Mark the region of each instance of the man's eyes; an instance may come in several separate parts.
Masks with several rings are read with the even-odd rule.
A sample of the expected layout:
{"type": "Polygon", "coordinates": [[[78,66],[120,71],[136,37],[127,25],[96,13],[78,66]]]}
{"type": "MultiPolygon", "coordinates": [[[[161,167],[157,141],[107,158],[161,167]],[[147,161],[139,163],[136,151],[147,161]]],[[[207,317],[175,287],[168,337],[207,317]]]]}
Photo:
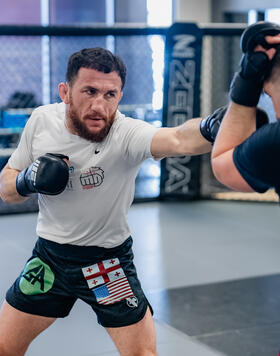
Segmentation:
{"type": "Polygon", "coordinates": [[[85,92],[90,95],[94,95],[96,92],[96,90],[94,89],[87,89],[85,92]]]}
{"type": "MultiPolygon", "coordinates": [[[[98,91],[97,90],[92,88],[92,90],[90,87],[88,90],[87,88],[84,92],[88,95],[93,96],[91,95],[96,95],[98,91]]],[[[115,98],[116,96],[116,92],[114,91],[110,91],[106,93],[105,92],[105,97],[110,98],[115,98]]]]}

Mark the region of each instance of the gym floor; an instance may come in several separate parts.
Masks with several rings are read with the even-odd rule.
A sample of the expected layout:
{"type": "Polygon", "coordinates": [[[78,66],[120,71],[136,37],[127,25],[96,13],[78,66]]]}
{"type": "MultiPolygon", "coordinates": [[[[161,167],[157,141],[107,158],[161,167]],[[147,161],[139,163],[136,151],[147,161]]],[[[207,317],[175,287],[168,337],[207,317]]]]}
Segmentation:
{"type": "MultiPolygon", "coordinates": [[[[199,201],[195,202],[155,202],[133,204],[129,214],[129,221],[134,242],[135,262],[142,285],[154,309],[159,356],[216,356],[220,355],[237,356],[276,356],[280,346],[280,238],[278,230],[279,207],[276,203],[213,201],[199,201]]],[[[58,320],[32,343],[26,356],[103,356],[114,356],[118,354],[106,331],[97,324],[95,316],[88,306],[78,301],[68,318],[58,320]]],[[[0,300],[4,299],[5,292],[12,282],[16,278],[30,254],[36,239],[35,230],[37,213],[0,215],[1,236],[0,241],[0,300]]]]}

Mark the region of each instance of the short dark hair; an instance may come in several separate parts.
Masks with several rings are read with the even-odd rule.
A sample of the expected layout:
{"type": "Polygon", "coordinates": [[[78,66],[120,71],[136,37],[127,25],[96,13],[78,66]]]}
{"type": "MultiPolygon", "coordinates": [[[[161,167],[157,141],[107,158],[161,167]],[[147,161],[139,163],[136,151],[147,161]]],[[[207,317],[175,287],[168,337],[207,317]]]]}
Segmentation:
{"type": "Polygon", "coordinates": [[[116,71],[120,77],[122,84],[122,88],[124,87],[126,76],[126,67],[124,63],[121,58],[111,53],[110,51],[103,48],[95,47],[97,48],[86,48],[72,54],[68,61],[66,75],[66,81],[72,86],[80,68],[90,68],[105,73],[110,73],[116,71]]]}

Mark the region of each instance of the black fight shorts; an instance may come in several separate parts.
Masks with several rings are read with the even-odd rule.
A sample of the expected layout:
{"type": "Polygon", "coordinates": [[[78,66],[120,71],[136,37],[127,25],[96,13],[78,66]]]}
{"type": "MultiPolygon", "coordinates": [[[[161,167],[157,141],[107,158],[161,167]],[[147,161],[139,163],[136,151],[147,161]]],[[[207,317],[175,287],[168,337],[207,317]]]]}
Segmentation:
{"type": "Polygon", "coordinates": [[[89,304],[96,314],[99,324],[105,327],[119,327],[133,324],[143,319],[148,307],[153,311],[144,294],[139,281],[133,261],[132,240],[130,236],[123,244],[110,249],[92,246],[77,246],[66,244],[60,244],[39,238],[36,244],[31,257],[27,262],[22,272],[6,294],[6,300],[10,305],[19,310],[28,313],[42,316],[59,318],[67,316],[78,298],[89,304]]]}

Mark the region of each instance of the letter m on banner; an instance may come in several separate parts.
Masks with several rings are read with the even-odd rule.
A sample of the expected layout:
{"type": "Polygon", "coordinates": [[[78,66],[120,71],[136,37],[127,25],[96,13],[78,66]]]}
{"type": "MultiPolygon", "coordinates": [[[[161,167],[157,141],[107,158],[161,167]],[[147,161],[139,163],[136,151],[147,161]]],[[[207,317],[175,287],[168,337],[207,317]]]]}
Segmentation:
{"type": "MultiPolygon", "coordinates": [[[[165,66],[164,89],[163,112],[163,126],[172,127],[179,125],[188,120],[194,117],[199,117],[200,113],[200,87],[201,65],[202,34],[200,29],[195,24],[189,23],[178,23],[171,26],[167,33],[165,49],[165,66]]],[[[199,156],[186,156],[182,157],[165,158],[161,163],[161,179],[160,196],[164,198],[170,197],[186,199],[193,199],[199,197],[200,193],[200,165],[201,161],[199,156]]]]}

